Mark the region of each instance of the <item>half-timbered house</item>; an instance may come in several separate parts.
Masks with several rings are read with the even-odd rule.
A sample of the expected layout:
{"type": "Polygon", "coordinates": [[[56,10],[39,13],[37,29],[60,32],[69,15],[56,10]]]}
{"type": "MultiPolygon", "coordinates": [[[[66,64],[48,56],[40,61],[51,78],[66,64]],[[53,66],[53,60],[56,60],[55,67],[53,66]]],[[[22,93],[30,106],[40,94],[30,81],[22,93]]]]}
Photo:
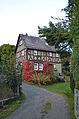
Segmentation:
{"type": "Polygon", "coordinates": [[[62,71],[61,66],[61,62],[60,53],[59,55],[57,49],[55,49],[55,46],[49,46],[47,42],[45,40],[38,37],[31,36],[20,34],[18,38],[18,40],[16,46],[16,51],[15,49],[16,55],[16,65],[19,61],[20,62],[22,63],[23,60],[29,60],[30,64],[33,60],[34,64],[33,62],[34,66],[34,70],[37,71],[43,71],[43,62],[47,61],[49,63],[49,67],[52,63],[54,68],[54,69],[58,71],[58,73],[60,73],[61,75],[62,71]]]}

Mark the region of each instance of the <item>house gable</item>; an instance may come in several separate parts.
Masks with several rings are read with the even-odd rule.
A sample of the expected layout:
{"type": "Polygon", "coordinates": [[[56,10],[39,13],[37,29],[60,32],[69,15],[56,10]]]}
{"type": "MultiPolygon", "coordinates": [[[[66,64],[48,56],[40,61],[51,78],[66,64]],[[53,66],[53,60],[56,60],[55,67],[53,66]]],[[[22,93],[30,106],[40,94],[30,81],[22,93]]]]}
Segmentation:
{"type": "Polygon", "coordinates": [[[26,51],[27,49],[23,41],[19,35],[18,39],[15,52],[16,54],[16,64],[18,62],[22,62],[23,59],[26,59],[26,51]]]}

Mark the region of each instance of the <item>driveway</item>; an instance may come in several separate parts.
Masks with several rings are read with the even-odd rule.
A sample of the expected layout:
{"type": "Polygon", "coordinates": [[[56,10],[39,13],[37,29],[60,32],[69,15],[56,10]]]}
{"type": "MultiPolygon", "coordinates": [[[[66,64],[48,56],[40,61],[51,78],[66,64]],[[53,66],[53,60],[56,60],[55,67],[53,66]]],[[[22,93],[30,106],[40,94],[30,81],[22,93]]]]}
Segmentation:
{"type": "Polygon", "coordinates": [[[6,119],[70,119],[70,116],[68,110],[68,105],[64,99],[64,97],[58,94],[56,94],[46,90],[46,89],[41,88],[34,86],[28,85],[23,83],[22,87],[23,91],[26,96],[26,100],[19,108],[9,115],[6,119]],[[47,109],[45,105],[48,103],[50,104],[50,108],[48,110],[48,106],[47,109]]]}

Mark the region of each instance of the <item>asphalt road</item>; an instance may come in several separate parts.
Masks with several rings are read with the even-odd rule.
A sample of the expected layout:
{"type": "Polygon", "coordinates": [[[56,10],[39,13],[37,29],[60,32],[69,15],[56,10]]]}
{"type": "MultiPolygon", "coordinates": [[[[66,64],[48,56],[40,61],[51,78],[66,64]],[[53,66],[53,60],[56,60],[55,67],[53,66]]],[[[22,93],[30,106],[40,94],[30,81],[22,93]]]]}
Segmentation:
{"type": "Polygon", "coordinates": [[[19,108],[9,115],[6,119],[70,119],[70,116],[68,110],[68,105],[64,99],[64,97],[58,94],[56,94],[46,90],[47,89],[40,88],[38,87],[25,84],[23,84],[22,87],[23,91],[26,96],[26,100],[19,108]],[[45,106],[48,102],[51,106],[50,110],[49,108],[48,110],[45,106]]]}

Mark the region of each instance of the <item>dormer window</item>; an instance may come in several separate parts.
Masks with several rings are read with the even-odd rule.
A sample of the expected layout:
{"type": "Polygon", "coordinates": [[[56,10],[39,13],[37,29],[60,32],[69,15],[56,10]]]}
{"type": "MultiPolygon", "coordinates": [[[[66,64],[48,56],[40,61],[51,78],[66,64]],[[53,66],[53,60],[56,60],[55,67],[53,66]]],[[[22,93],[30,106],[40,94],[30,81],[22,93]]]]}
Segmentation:
{"type": "Polygon", "coordinates": [[[34,55],[37,55],[37,50],[34,50],[34,55]]]}

